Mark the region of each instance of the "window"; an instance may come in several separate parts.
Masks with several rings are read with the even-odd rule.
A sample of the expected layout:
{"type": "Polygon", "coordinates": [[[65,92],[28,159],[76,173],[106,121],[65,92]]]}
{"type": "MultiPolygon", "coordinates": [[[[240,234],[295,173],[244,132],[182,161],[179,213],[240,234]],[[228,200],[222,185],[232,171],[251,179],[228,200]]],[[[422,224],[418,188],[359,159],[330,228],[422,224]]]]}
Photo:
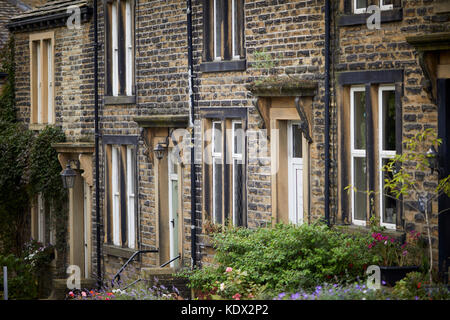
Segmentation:
{"type": "Polygon", "coordinates": [[[366,136],[365,87],[352,87],[350,96],[351,116],[351,161],[352,183],[353,188],[352,195],[352,220],[354,224],[361,225],[365,225],[366,221],[367,202],[366,195],[367,188],[366,173],[366,136]]]}
{"type": "Polygon", "coordinates": [[[222,195],[223,191],[222,186],[223,186],[222,177],[223,165],[222,154],[222,139],[223,135],[222,124],[221,122],[213,122],[212,143],[212,169],[213,173],[212,175],[213,179],[212,183],[213,189],[213,222],[219,224],[223,223],[222,214],[222,195]]]}
{"type": "Polygon", "coordinates": [[[394,195],[384,188],[385,180],[391,173],[383,172],[383,166],[399,152],[399,146],[401,137],[397,134],[400,129],[397,117],[398,112],[395,85],[385,84],[373,84],[364,86],[354,86],[350,88],[350,165],[352,192],[351,194],[352,222],[357,225],[365,225],[368,218],[367,212],[375,213],[374,209],[379,208],[379,216],[381,225],[391,229],[396,229],[398,210],[398,202],[394,195]],[[366,113],[370,112],[370,118],[366,113]]]}
{"type": "Polygon", "coordinates": [[[357,14],[361,13],[365,13],[367,8],[367,0],[353,0],[354,6],[354,13],[357,14]]]}
{"type": "Polygon", "coordinates": [[[397,209],[397,202],[394,195],[387,193],[388,192],[384,187],[384,181],[389,173],[382,171],[382,167],[392,158],[396,155],[397,146],[396,145],[396,119],[395,96],[395,86],[380,86],[378,93],[379,126],[379,152],[380,174],[380,200],[380,206],[381,210],[380,215],[380,224],[386,227],[395,229],[397,209]]]}
{"type": "Polygon", "coordinates": [[[135,145],[124,145],[114,144],[112,145],[106,145],[106,152],[107,170],[106,174],[107,204],[106,216],[107,224],[107,242],[120,247],[136,248],[136,153],[136,149],[135,145]]]}
{"type": "Polygon", "coordinates": [[[52,214],[50,206],[47,204],[46,206],[45,200],[42,193],[38,193],[35,197],[33,201],[32,210],[32,238],[40,242],[44,245],[48,245],[50,243],[55,244],[55,234],[51,226],[51,222],[52,214]],[[50,210],[46,209],[50,208],[50,210]]]}
{"type": "Polygon", "coordinates": [[[132,0],[111,0],[106,3],[106,11],[107,15],[106,24],[107,28],[106,37],[106,96],[130,96],[134,95],[134,11],[134,5],[132,0]]]}
{"type": "Polygon", "coordinates": [[[204,61],[220,62],[227,61],[240,60],[244,58],[244,6],[244,0],[204,0],[203,4],[204,10],[204,61]]]}
{"type": "Polygon", "coordinates": [[[54,76],[53,72],[54,68],[53,54],[54,36],[52,32],[48,32],[30,35],[30,67],[31,89],[31,99],[30,122],[32,124],[50,124],[54,123],[54,91],[53,80],[54,76]]]}
{"type": "Polygon", "coordinates": [[[211,120],[211,137],[208,154],[209,159],[206,163],[206,177],[210,177],[210,181],[205,181],[206,185],[205,188],[209,188],[212,194],[205,197],[209,203],[205,206],[212,209],[210,213],[212,222],[220,225],[226,223],[236,226],[241,226],[245,224],[244,218],[245,212],[244,204],[245,182],[244,159],[244,137],[243,124],[242,120],[211,120]]]}
{"type": "Polygon", "coordinates": [[[242,122],[238,121],[232,121],[232,174],[233,200],[232,204],[233,220],[233,226],[242,225],[242,218],[243,210],[242,205],[243,183],[243,141],[244,132],[243,134],[242,122]]]}
{"type": "MultiPolygon", "coordinates": [[[[368,0],[353,0],[353,9],[355,14],[367,13],[366,12],[369,5],[368,0]]],[[[380,10],[392,10],[394,7],[394,0],[379,0],[379,4],[380,10]]]]}
{"type": "Polygon", "coordinates": [[[392,10],[393,8],[394,2],[393,4],[394,0],[380,0],[380,9],[383,10],[392,10]]]}

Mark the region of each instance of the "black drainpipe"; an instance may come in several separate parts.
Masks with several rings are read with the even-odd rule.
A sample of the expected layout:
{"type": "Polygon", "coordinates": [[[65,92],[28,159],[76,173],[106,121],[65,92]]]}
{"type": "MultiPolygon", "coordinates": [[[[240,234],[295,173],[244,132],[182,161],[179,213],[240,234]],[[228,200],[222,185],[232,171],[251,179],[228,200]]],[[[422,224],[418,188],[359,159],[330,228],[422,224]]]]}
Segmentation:
{"type": "Polygon", "coordinates": [[[98,107],[98,32],[97,9],[98,9],[97,0],[93,0],[94,30],[94,115],[95,137],[95,197],[96,201],[95,205],[96,215],[96,234],[97,256],[97,282],[99,290],[102,286],[101,257],[101,237],[100,226],[101,228],[100,219],[100,203],[99,192],[100,188],[99,181],[99,130],[98,107]]]}
{"type": "Polygon", "coordinates": [[[192,129],[191,134],[191,170],[190,174],[191,184],[191,267],[195,268],[197,259],[196,254],[196,183],[195,185],[196,178],[195,155],[195,129],[194,122],[195,118],[194,105],[195,100],[193,90],[193,54],[192,31],[192,7],[191,0],[187,0],[187,20],[188,54],[188,70],[189,92],[190,118],[189,125],[192,129]]]}
{"type": "Polygon", "coordinates": [[[330,178],[329,180],[330,172],[330,105],[330,0],[325,0],[325,116],[325,161],[325,220],[328,226],[330,225],[330,178]]]}

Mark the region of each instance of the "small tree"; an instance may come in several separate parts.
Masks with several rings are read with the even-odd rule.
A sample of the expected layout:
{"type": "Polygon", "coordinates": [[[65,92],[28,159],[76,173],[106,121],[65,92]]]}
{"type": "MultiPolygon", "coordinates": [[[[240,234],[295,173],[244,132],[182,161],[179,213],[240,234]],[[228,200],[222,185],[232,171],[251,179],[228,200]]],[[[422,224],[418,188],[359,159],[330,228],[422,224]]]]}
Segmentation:
{"type": "MultiPolygon", "coordinates": [[[[432,283],[433,258],[430,219],[431,213],[431,203],[442,196],[450,196],[450,175],[439,180],[437,187],[430,191],[417,188],[417,182],[413,175],[408,172],[408,165],[415,165],[416,170],[426,171],[431,167],[431,174],[440,170],[436,168],[437,154],[434,152],[423,153],[424,147],[431,146],[430,151],[436,151],[443,140],[437,138],[436,132],[432,129],[427,129],[423,132],[417,134],[405,141],[406,150],[402,154],[398,154],[384,165],[382,170],[389,173],[389,177],[384,179],[385,183],[385,188],[390,194],[399,200],[401,196],[406,196],[417,199],[417,207],[412,206],[405,202],[406,205],[423,213],[425,217],[428,241],[430,265],[429,269],[430,283],[432,283]]],[[[445,209],[437,213],[438,215],[450,209],[445,209]]]]}

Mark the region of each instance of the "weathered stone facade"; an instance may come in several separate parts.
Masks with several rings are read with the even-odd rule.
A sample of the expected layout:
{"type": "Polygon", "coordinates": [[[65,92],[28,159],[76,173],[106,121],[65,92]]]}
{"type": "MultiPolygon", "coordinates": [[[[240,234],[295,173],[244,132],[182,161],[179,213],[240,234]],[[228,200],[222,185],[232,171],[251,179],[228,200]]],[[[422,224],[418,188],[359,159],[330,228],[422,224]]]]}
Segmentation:
{"type": "MultiPolygon", "coordinates": [[[[205,137],[202,129],[203,113],[209,110],[244,111],[248,131],[268,130],[291,120],[299,120],[298,103],[306,115],[308,127],[303,133],[311,138],[306,147],[305,174],[307,178],[303,222],[309,223],[324,217],[325,170],[325,16],[323,0],[271,1],[244,1],[244,53],[240,60],[244,60],[244,67],[225,71],[210,70],[204,57],[206,43],[204,1],[193,0],[193,17],[194,105],[196,125],[195,132],[198,139],[205,137]],[[271,86],[272,94],[257,91],[271,86]],[[294,88],[289,88],[288,82],[296,84],[294,88]]],[[[109,280],[136,249],[153,250],[166,246],[161,219],[167,213],[161,212],[167,193],[160,190],[163,174],[153,153],[154,144],[167,135],[176,118],[189,115],[188,61],[186,3],[180,0],[135,2],[134,19],[134,98],[126,103],[105,96],[106,78],[106,37],[104,3],[100,2],[98,10],[99,66],[100,179],[100,199],[102,244],[106,238],[107,171],[105,137],[134,137],[137,141],[137,247],[132,249],[103,244],[101,250],[104,279],[109,280]],[[157,126],[163,117],[173,118],[164,125],[157,126]]],[[[345,88],[338,80],[345,72],[402,70],[402,139],[427,128],[437,128],[437,106],[424,87],[427,81],[417,50],[407,40],[407,36],[450,31],[449,14],[444,8],[438,13],[434,1],[418,1],[402,1],[401,7],[395,7],[394,18],[382,23],[380,30],[369,30],[364,21],[355,24],[353,14],[344,11],[346,1],[332,2],[331,126],[330,151],[331,224],[351,224],[348,205],[344,205],[348,180],[343,179],[342,163],[348,155],[342,147],[345,139],[341,122],[347,115],[342,114],[345,88]]],[[[90,17],[79,29],[69,29],[64,26],[50,27],[45,31],[54,31],[55,47],[55,125],[62,127],[69,143],[94,143],[93,21],[90,17]]],[[[287,181],[278,182],[272,171],[277,150],[287,143],[272,137],[270,141],[249,134],[246,141],[245,194],[246,227],[254,228],[288,220],[282,202],[287,181]],[[261,147],[269,152],[262,157],[254,156],[261,147]]],[[[15,30],[17,59],[16,98],[19,119],[27,124],[30,120],[30,69],[29,35],[35,30],[15,30]]],[[[196,164],[196,210],[197,256],[201,263],[211,263],[214,253],[209,243],[206,225],[210,223],[204,197],[208,183],[201,162],[196,164]]],[[[183,265],[190,265],[191,251],[191,200],[190,162],[180,166],[181,257],[183,265]]],[[[95,188],[91,185],[90,242],[91,278],[96,274],[96,253],[95,188]]],[[[413,229],[424,233],[423,217],[404,207],[403,219],[396,229],[400,234],[413,229]]],[[[161,252],[143,254],[132,266],[137,270],[143,267],[157,267],[165,261],[161,252]]],[[[434,188],[438,179],[414,171],[423,188],[434,188]]],[[[434,240],[437,251],[437,217],[433,217],[434,240]]],[[[195,159],[203,159],[201,149],[195,159]]],[[[175,128],[187,129],[187,124],[175,128]]],[[[92,7],[91,0],[85,4],[92,7]]]]}

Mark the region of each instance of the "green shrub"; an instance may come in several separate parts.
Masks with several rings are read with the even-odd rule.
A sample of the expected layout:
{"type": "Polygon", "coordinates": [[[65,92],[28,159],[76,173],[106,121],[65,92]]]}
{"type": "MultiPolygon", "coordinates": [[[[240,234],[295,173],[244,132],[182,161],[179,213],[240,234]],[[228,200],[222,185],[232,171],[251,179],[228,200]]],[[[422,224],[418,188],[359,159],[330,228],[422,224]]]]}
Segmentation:
{"type": "Polygon", "coordinates": [[[367,266],[377,262],[378,258],[370,254],[367,246],[370,240],[367,236],[347,234],[328,228],[325,224],[317,224],[297,226],[292,225],[278,224],[274,227],[257,229],[231,228],[213,235],[213,240],[216,250],[215,259],[218,266],[206,268],[184,273],[188,277],[193,288],[206,291],[217,290],[217,284],[226,281],[226,275],[225,271],[227,267],[246,272],[247,281],[258,286],[266,286],[267,290],[276,292],[297,290],[299,288],[310,288],[321,283],[333,281],[338,282],[352,281],[360,277],[364,277],[364,271],[367,266]]]}
{"type": "Polygon", "coordinates": [[[403,299],[408,300],[412,299],[421,300],[425,299],[428,300],[443,300],[450,299],[450,291],[446,286],[442,284],[438,284],[434,283],[430,286],[429,277],[425,274],[417,272],[412,272],[407,274],[405,278],[397,282],[393,289],[392,293],[395,298],[399,299],[403,299]]]}
{"type": "MultiPolygon", "coordinates": [[[[10,254],[6,256],[0,256],[0,266],[7,266],[8,270],[8,299],[33,299],[37,298],[38,290],[38,283],[36,278],[34,274],[32,265],[23,259],[10,254]]],[[[0,271],[3,280],[3,267],[0,271]]]]}

